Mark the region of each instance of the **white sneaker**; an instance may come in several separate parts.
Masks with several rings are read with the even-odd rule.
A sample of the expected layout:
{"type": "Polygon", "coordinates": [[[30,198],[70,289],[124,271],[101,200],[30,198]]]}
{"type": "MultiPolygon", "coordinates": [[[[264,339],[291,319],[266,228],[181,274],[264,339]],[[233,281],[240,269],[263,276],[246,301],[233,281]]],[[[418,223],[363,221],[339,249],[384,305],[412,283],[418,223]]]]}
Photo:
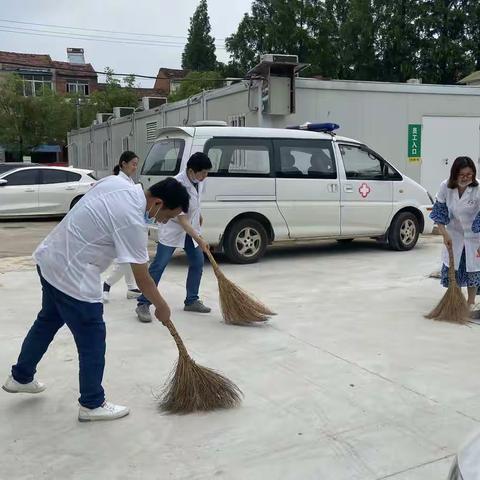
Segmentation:
{"type": "Polygon", "coordinates": [[[103,292],[103,302],[104,304],[109,302],[109,296],[110,292],[104,291],[103,292]]]}
{"type": "Polygon", "coordinates": [[[115,405],[111,403],[105,402],[102,406],[94,409],[90,409],[82,406],[79,407],[79,412],[78,419],[80,422],[99,421],[113,420],[124,417],[128,415],[130,411],[128,407],[123,406],[115,405]]]}
{"type": "Polygon", "coordinates": [[[142,295],[142,292],[138,289],[131,289],[127,290],[126,298],[128,299],[136,299],[142,295]]]}
{"type": "Polygon", "coordinates": [[[7,379],[2,387],[3,390],[9,393],[29,393],[34,394],[42,392],[46,389],[46,385],[40,382],[35,379],[31,382],[26,384],[22,384],[18,382],[10,375],[7,379]]]}

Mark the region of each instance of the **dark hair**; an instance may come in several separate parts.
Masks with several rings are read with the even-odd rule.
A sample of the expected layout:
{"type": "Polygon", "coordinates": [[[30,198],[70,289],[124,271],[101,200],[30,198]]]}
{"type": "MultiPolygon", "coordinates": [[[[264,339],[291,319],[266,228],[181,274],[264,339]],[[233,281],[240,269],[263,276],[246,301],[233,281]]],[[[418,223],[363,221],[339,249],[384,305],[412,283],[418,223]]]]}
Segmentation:
{"type": "Polygon", "coordinates": [[[458,188],[458,177],[461,170],[465,168],[470,168],[473,172],[473,177],[471,185],[476,187],[478,186],[478,182],[476,178],[476,168],[475,164],[471,158],[467,156],[458,156],[455,160],[451,168],[450,175],[448,182],[448,188],[453,189],[458,188]]]}
{"type": "Polygon", "coordinates": [[[210,159],[205,153],[201,152],[195,152],[189,159],[187,163],[187,169],[192,169],[195,173],[199,172],[203,170],[209,170],[213,167],[210,159]]]}
{"type": "Polygon", "coordinates": [[[185,186],[172,177],[169,177],[151,186],[148,191],[152,196],[161,199],[166,207],[171,210],[181,207],[182,211],[186,213],[188,212],[190,198],[185,186]]]}
{"type": "Polygon", "coordinates": [[[134,159],[139,157],[132,151],[124,151],[121,155],[119,161],[119,163],[114,167],[113,172],[114,175],[118,175],[120,171],[120,170],[124,163],[128,163],[134,159]]]}

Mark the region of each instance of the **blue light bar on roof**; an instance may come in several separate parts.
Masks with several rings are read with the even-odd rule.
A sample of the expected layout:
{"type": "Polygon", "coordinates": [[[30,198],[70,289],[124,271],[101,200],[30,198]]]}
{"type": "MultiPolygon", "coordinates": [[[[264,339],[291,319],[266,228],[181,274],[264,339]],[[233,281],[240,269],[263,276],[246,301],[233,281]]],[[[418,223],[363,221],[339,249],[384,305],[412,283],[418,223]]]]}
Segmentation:
{"type": "Polygon", "coordinates": [[[333,123],[313,123],[307,122],[301,125],[291,126],[287,126],[286,129],[302,130],[320,132],[332,132],[340,128],[339,124],[333,123]]]}

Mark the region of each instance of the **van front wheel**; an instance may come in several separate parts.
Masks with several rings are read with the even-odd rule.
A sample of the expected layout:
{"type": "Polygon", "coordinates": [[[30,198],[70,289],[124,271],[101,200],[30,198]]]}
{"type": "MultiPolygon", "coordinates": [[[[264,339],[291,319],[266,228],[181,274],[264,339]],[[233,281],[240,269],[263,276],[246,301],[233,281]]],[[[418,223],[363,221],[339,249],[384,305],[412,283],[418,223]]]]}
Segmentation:
{"type": "Polygon", "coordinates": [[[411,250],[417,243],[420,231],[419,223],[417,218],[412,212],[403,212],[396,216],[393,220],[390,227],[388,235],[388,242],[391,249],[399,251],[404,251],[411,250]]]}
{"type": "Polygon", "coordinates": [[[229,260],[235,263],[244,264],[253,263],[259,260],[264,254],[267,247],[267,233],[263,225],[255,219],[240,219],[232,225],[225,234],[224,245],[225,253],[229,260]]]}

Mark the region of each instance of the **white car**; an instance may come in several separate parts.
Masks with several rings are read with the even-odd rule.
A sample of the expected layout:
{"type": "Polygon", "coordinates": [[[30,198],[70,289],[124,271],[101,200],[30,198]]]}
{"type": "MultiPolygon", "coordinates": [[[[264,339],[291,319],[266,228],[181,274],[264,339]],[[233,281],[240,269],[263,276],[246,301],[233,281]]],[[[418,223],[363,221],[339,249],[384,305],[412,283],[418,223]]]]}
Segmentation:
{"type": "Polygon", "coordinates": [[[77,169],[68,167],[33,166],[31,167],[20,167],[0,174],[0,218],[4,219],[9,218],[46,216],[58,216],[66,214],[85,193],[95,184],[96,180],[92,170],[77,169]]]}
{"type": "Polygon", "coordinates": [[[276,242],[292,242],[322,239],[335,239],[346,242],[359,237],[375,238],[386,241],[394,250],[408,250],[414,247],[421,232],[431,233],[434,225],[429,216],[434,201],[423,187],[400,172],[374,151],[358,140],[337,136],[332,131],[339,127],[334,124],[307,124],[289,129],[234,127],[203,124],[199,126],[162,128],[142,167],[140,180],[145,188],[166,177],[175,175],[185,168],[189,157],[195,152],[203,151],[210,157],[213,167],[209,174],[202,204],[204,222],[202,235],[212,245],[225,252],[229,259],[238,263],[251,263],[260,259],[269,244],[276,242]]]}

